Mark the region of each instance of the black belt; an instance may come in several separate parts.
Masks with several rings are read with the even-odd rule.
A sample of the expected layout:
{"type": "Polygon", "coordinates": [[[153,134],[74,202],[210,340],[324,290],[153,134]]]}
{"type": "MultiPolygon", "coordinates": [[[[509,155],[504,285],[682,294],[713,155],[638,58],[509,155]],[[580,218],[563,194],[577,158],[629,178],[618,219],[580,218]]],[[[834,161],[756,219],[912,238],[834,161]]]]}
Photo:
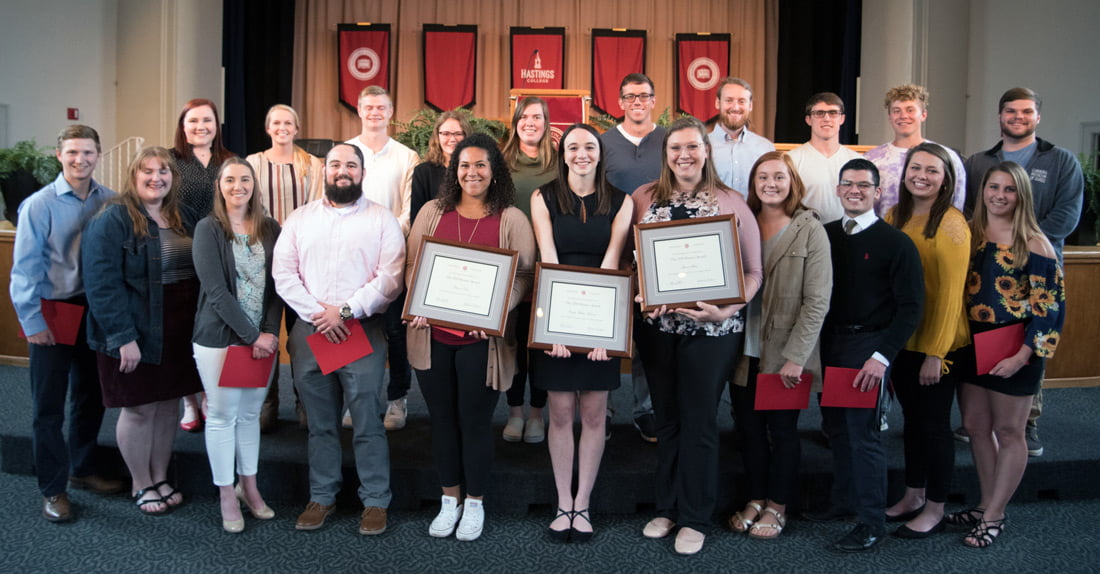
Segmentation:
{"type": "Polygon", "coordinates": [[[878,332],[886,329],[888,325],[826,325],[825,329],[830,333],[835,334],[857,334],[878,332]]]}

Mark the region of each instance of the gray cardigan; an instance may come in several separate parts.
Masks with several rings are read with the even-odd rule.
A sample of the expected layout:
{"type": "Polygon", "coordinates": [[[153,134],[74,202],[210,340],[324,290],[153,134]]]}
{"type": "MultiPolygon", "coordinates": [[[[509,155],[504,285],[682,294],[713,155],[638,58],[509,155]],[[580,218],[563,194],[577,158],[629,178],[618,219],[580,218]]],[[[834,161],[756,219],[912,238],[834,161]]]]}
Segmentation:
{"type": "Polygon", "coordinates": [[[280,228],[277,222],[269,217],[264,220],[265,237],[262,243],[265,251],[265,283],[263,303],[263,315],[259,329],[252,325],[237,301],[236,268],[232,246],[220,224],[210,215],[199,222],[195,229],[192,251],[196,272],[201,284],[192,342],[210,348],[223,348],[232,345],[252,345],[262,333],[279,334],[281,315],[284,305],[276,293],[271,273],[274,247],[280,228]]]}

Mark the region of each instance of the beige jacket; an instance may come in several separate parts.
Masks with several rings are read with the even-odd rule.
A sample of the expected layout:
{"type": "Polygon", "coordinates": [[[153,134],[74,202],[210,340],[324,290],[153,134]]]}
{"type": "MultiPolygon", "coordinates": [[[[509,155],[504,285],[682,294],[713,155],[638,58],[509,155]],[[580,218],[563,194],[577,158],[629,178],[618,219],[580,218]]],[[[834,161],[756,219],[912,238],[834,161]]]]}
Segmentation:
{"type": "MultiPolygon", "coordinates": [[[[530,223],[522,211],[514,207],[508,207],[501,214],[499,248],[518,251],[517,269],[509,300],[509,314],[506,320],[504,337],[489,337],[488,344],[487,385],[498,391],[506,391],[511,385],[515,370],[515,360],[517,348],[515,328],[516,318],[512,311],[532,289],[535,259],[535,239],[530,223]]],[[[407,239],[406,285],[411,282],[422,236],[432,236],[443,213],[436,199],[425,204],[419,213],[407,239]]],[[[408,360],[413,369],[426,370],[431,368],[431,330],[407,327],[408,360]]]]}
{"type": "MultiPolygon", "coordinates": [[[[787,360],[803,366],[804,371],[813,374],[813,391],[819,391],[822,385],[819,342],[821,330],[828,310],[832,287],[832,272],[830,246],[826,233],[815,212],[811,210],[799,210],[793,216],[791,222],[764,263],[764,283],[762,289],[762,311],[760,373],[777,373],[787,360]]],[[[734,382],[742,387],[747,384],[747,357],[742,357],[734,373],[734,382]]]]}

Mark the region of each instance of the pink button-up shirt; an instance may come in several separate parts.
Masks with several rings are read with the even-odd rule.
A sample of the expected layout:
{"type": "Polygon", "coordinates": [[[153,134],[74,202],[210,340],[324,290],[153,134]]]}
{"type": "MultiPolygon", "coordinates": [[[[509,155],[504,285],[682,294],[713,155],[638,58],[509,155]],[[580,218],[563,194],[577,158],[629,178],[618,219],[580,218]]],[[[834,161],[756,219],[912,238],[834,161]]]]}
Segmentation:
{"type": "Polygon", "coordinates": [[[272,271],[277,292],[298,314],[301,319],[312,323],[311,316],[324,310],[320,302],[341,307],[346,301],[356,318],[367,317],[383,311],[402,291],[405,257],[405,241],[400,225],[389,210],[361,196],[353,205],[337,209],[325,198],[313,201],[293,212],[286,221],[274,250],[272,271]]]}

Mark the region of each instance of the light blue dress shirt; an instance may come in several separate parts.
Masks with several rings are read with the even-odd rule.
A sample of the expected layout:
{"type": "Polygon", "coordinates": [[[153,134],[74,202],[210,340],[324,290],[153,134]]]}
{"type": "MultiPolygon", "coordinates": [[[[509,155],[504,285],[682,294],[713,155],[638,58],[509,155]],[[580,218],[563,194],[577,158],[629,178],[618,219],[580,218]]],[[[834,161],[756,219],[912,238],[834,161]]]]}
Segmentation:
{"type": "Polygon", "coordinates": [[[749,131],[747,127],[743,128],[738,137],[733,137],[718,123],[709,135],[712,149],[712,159],[719,177],[726,185],[740,193],[747,199],[749,174],[753,165],[760,156],[775,149],[774,144],[765,138],[749,131]]]}

